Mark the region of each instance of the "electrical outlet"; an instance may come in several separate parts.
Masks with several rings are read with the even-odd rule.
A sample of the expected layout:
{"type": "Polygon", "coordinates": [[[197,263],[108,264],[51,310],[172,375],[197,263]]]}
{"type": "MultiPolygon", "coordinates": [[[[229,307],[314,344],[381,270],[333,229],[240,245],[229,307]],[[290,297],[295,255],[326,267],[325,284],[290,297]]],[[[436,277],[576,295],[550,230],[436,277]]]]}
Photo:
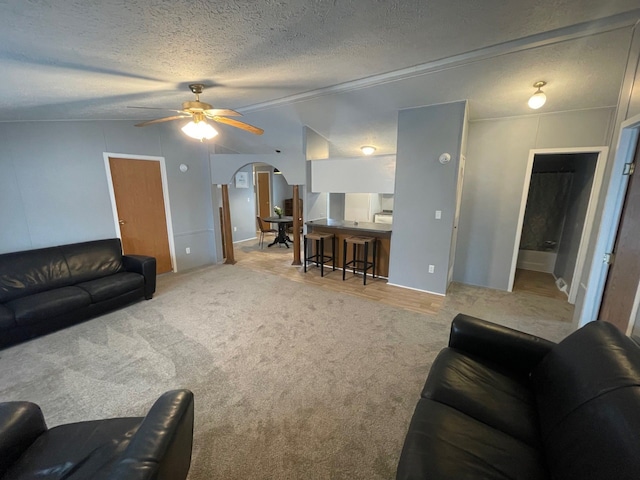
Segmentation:
{"type": "Polygon", "coordinates": [[[190,247],[186,247],[186,254],[190,254],[191,252],[191,251],[190,247]]]}
{"type": "Polygon", "coordinates": [[[428,270],[428,271],[430,274],[435,272],[435,266],[433,265],[429,265],[428,270]]]}

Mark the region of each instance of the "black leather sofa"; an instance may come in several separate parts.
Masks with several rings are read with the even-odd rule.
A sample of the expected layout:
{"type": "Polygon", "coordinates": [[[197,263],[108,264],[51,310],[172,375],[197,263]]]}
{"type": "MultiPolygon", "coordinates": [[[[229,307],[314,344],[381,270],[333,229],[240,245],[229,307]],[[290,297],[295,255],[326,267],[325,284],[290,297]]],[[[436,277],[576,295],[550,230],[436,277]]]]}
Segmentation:
{"type": "Polygon", "coordinates": [[[593,321],[556,344],[540,338],[464,315],[458,315],[452,323],[449,346],[440,352],[433,364],[410,424],[397,470],[397,479],[508,479],[619,480],[640,478],[640,347],[609,323],[593,321]]]}
{"type": "Polygon", "coordinates": [[[190,466],[193,436],[194,410],[193,393],[187,390],[175,390],[163,394],[154,404],[146,416],[138,418],[117,418],[89,421],[63,425],[48,429],[39,405],[28,402],[10,402],[0,403],[0,480],[24,480],[28,479],[107,480],[182,480],[186,478],[190,466]]]}
{"type": "Polygon", "coordinates": [[[142,298],[151,299],[156,288],[156,262],[154,257],[134,255],[122,255],[121,240],[114,238],[4,254],[0,255],[0,348],[77,323],[142,298]]]}

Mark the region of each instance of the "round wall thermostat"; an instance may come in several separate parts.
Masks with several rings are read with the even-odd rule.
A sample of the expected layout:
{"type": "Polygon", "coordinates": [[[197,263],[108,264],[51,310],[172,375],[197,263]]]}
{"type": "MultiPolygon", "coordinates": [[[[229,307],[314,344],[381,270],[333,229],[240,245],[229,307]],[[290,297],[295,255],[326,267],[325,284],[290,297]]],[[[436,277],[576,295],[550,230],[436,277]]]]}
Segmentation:
{"type": "Polygon", "coordinates": [[[185,164],[180,164],[179,166],[179,170],[183,173],[187,172],[189,167],[185,164]]]}
{"type": "Polygon", "coordinates": [[[449,163],[451,159],[451,155],[448,153],[443,153],[441,156],[440,154],[439,161],[442,165],[443,164],[449,163]]]}

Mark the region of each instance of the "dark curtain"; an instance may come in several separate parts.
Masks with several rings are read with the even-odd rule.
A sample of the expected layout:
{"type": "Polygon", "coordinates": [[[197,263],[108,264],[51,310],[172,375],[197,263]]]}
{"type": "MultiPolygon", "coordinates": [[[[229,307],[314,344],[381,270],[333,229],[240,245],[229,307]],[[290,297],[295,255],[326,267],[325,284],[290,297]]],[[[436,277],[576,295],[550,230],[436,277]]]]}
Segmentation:
{"type": "Polygon", "coordinates": [[[573,176],[573,172],[541,172],[532,174],[529,190],[520,245],[520,249],[543,251],[555,251],[561,235],[573,176]]]}

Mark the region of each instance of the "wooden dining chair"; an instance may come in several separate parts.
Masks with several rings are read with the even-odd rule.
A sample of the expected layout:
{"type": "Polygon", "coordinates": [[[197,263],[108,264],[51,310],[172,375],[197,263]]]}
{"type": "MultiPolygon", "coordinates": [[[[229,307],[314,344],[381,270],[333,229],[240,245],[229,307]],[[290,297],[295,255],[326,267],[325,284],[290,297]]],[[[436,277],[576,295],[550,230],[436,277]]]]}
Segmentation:
{"type": "Polygon", "coordinates": [[[265,223],[258,215],[257,218],[257,222],[259,229],[260,233],[260,237],[259,244],[260,248],[263,248],[264,244],[264,237],[265,233],[272,233],[275,235],[279,234],[277,230],[272,228],[265,228],[264,223],[265,223]]]}

